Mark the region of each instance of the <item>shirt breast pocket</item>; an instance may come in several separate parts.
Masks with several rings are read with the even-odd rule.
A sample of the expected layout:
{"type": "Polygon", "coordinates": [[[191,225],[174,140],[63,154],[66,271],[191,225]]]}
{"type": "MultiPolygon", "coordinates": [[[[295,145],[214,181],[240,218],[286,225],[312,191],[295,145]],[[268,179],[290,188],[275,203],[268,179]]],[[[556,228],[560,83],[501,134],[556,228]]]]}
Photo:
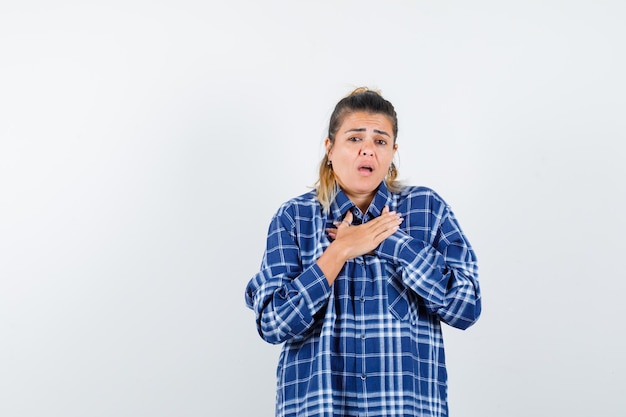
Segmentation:
{"type": "Polygon", "coordinates": [[[403,321],[408,321],[412,324],[417,324],[418,314],[417,296],[408,288],[402,282],[400,273],[393,270],[388,270],[389,276],[387,283],[387,293],[388,309],[390,313],[395,319],[403,321]]]}

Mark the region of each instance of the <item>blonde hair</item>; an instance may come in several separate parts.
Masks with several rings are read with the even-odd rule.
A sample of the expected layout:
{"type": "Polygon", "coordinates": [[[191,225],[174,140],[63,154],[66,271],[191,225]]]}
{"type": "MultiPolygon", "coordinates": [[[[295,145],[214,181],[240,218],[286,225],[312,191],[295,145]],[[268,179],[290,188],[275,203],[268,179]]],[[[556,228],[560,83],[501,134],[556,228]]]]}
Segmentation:
{"type": "MultiPolygon", "coordinates": [[[[328,133],[331,148],[334,145],[335,137],[337,131],[341,125],[346,115],[352,113],[360,111],[377,114],[382,114],[388,117],[392,124],[395,147],[398,129],[397,116],[394,107],[389,101],[385,100],[379,92],[365,87],[360,87],[352,91],[352,92],[337,103],[330,119],[328,133]]],[[[319,177],[315,185],[317,194],[317,198],[325,211],[329,211],[331,204],[338,192],[338,184],[327,154],[325,154],[320,163],[319,170],[319,177]]],[[[399,191],[401,187],[401,183],[397,180],[398,172],[396,165],[392,162],[387,175],[384,180],[389,190],[393,192],[399,191]]]]}

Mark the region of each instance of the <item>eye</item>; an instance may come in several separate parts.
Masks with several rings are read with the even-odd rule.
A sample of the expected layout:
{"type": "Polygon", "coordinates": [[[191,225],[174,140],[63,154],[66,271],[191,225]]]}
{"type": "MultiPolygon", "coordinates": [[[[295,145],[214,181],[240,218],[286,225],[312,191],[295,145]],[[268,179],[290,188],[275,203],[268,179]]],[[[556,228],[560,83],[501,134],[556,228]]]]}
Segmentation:
{"type": "Polygon", "coordinates": [[[348,141],[355,142],[357,142],[361,140],[361,138],[357,137],[352,137],[348,138],[348,141]]]}
{"type": "Polygon", "coordinates": [[[387,141],[383,139],[377,139],[376,142],[378,145],[386,145],[387,143],[387,141]]]}

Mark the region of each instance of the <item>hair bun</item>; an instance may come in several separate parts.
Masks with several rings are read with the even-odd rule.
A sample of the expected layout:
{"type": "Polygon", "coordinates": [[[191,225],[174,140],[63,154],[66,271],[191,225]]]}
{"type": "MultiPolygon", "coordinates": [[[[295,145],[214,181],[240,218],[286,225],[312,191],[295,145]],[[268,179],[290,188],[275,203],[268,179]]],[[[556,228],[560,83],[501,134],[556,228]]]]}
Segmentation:
{"type": "Polygon", "coordinates": [[[367,87],[363,86],[355,89],[349,94],[349,96],[366,93],[366,92],[370,92],[374,93],[378,95],[381,95],[380,91],[371,89],[367,87]]]}

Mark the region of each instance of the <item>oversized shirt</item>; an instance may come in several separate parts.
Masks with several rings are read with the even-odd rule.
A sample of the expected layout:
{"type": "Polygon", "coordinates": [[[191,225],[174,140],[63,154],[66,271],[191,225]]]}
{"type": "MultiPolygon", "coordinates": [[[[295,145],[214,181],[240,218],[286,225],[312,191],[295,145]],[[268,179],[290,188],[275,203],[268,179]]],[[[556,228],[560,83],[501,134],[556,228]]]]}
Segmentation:
{"type": "Polygon", "coordinates": [[[441,321],[462,330],[473,324],[480,316],[481,304],[476,256],[448,205],[433,190],[423,187],[406,187],[394,194],[382,182],[366,213],[362,213],[341,190],[327,211],[323,210],[313,191],[284,203],[272,219],[260,271],[251,279],[246,289],[246,304],[255,311],[258,330],[263,339],[272,344],[283,343],[277,370],[277,416],[317,417],[378,416],[447,416],[447,382],[441,321]],[[316,262],[331,242],[325,230],[343,219],[349,209],[354,215],[353,225],[363,223],[380,216],[385,205],[404,217],[400,229],[384,241],[371,253],[347,261],[331,286],[316,262]]]}

